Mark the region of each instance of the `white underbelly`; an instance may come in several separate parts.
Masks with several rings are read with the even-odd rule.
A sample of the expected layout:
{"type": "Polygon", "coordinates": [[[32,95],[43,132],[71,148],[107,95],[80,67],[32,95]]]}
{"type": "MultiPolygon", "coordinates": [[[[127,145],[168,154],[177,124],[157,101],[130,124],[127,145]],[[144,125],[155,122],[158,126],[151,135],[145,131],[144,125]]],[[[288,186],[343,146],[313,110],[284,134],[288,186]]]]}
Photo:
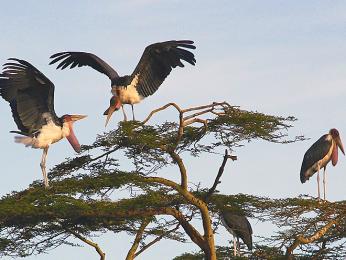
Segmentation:
{"type": "Polygon", "coordinates": [[[29,146],[33,148],[46,148],[52,144],[59,141],[60,140],[65,137],[69,134],[69,128],[65,126],[61,127],[56,125],[52,122],[51,122],[46,125],[43,126],[41,130],[39,135],[36,137],[19,136],[15,136],[15,141],[19,143],[23,143],[24,145],[29,146]]]}
{"type": "Polygon", "coordinates": [[[139,79],[139,74],[136,74],[133,78],[130,84],[125,87],[126,86],[116,86],[112,87],[112,91],[113,95],[118,95],[119,98],[122,104],[135,104],[140,102],[144,97],[140,95],[139,94],[137,90],[138,83],[139,79]]]}
{"type": "Polygon", "coordinates": [[[119,92],[118,92],[120,100],[123,104],[135,104],[140,102],[143,98],[138,92],[136,88],[134,86],[130,85],[126,88],[123,87],[119,88],[119,92]]]}

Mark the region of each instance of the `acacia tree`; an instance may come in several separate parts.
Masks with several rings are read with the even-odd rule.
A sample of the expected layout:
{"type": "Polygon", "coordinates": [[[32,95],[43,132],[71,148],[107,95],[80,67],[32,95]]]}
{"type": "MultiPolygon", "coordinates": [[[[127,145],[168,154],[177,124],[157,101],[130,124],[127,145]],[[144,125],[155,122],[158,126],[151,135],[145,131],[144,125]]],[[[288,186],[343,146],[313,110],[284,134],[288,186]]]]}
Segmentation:
{"type": "MultiPolygon", "coordinates": [[[[217,259],[214,233],[218,225],[218,213],[224,206],[242,208],[247,215],[263,221],[270,221],[279,226],[283,226],[288,223],[288,229],[265,240],[267,244],[282,241],[282,244],[271,247],[259,245],[251,256],[259,258],[270,255],[284,255],[281,249],[287,247],[287,257],[291,256],[294,249],[300,246],[309,245],[326,236],[328,230],[337,225],[340,230],[337,235],[330,235],[329,241],[333,243],[345,233],[337,224],[342,222],[341,218],[330,212],[327,218],[324,205],[306,199],[278,200],[243,195],[229,196],[216,193],[216,189],[227,162],[237,158],[227,154],[248,141],[258,139],[279,143],[288,143],[305,139],[300,136],[288,140],[286,131],[296,119],[292,117],[280,117],[242,110],[225,102],[221,102],[202,106],[182,109],[173,102],[151,112],[143,122],[121,122],[115,130],[99,136],[92,145],[84,146],[82,155],[60,164],[50,171],[49,176],[52,187],[46,191],[39,182],[34,182],[27,189],[4,196],[0,201],[0,255],[20,256],[22,257],[47,251],[61,245],[75,245],[69,237],[73,237],[95,248],[101,259],[105,259],[105,254],[96,242],[89,238],[109,230],[114,233],[125,232],[135,237],[126,259],[132,259],[162,239],[168,239],[185,242],[189,239],[201,249],[200,256],[209,259],[217,259]],[[198,157],[203,154],[211,154],[226,149],[220,168],[215,170],[215,178],[213,186],[208,188],[188,184],[189,171],[185,163],[189,156],[198,157]],[[171,108],[176,109],[178,116],[177,122],[166,122],[150,126],[149,121],[158,113],[162,113],[171,108]],[[179,181],[172,181],[176,176],[175,172],[168,176],[161,176],[164,169],[179,172],[179,181]],[[127,195],[122,197],[117,196],[115,190],[127,190],[127,195]],[[125,159],[133,165],[132,169],[125,169],[123,165],[125,159]],[[200,219],[203,229],[198,231],[194,223],[200,219]],[[289,210],[298,212],[297,217],[288,217],[289,210]],[[311,212],[317,213],[310,218],[304,214],[311,212]],[[296,236],[300,231],[304,231],[305,236],[296,236]],[[305,220],[302,224],[299,219],[305,220]]],[[[330,254],[326,242],[317,254],[322,255],[330,254]]],[[[218,248],[220,253],[225,252],[225,248],[218,248]]]]}

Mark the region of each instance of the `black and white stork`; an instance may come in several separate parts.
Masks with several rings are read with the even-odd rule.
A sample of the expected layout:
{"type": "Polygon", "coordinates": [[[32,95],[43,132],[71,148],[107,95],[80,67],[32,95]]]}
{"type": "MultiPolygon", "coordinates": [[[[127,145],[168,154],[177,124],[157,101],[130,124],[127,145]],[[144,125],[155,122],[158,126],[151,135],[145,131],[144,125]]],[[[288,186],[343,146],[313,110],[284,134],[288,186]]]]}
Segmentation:
{"type": "Polygon", "coordinates": [[[136,67],[131,75],[120,76],[113,68],[100,58],[93,54],[84,52],[63,52],[52,55],[50,65],[59,62],[57,69],[66,69],[69,65],[71,69],[75,67],[88,66],[108,76],[111,81],[112,92],[113,96],[110,100],[110,107],[103,113],[107,116],[106,125],[114,111],[119,110],[121,106],[124,116],[125,122],[127,118],[122,104],[131,104],[132,107],[133,121],[134,117],[133,104],[139,103],[143,99],[155,93],[174,67],[184,67],[182,60],[194,65],[196,61],[193,53],[187,50],[196,48],[191,40],[171,40],[173,41],[160,42],[152,44],[146,47],[136,67]]]}
{"type": "Polygon", "coordinates": [[[49,186],[46,170],[46,158],[50,145],[66,137],[76,152],[80,152],[80,145],[73,131],[73,122],[87,117],[83,115],[65,115],[59,118],[55,113],[54,108],[54,84],[37,69],[27,61],[11,58],[9,62],[4,64],[4,68],[0,76],[0,94],[10,105],[12,111],[12,115],[19,131],[10,131],[21,135],[15,137],[15,141],[34,148],[39,148],[43,149],[43,154],[40,166],[41,166],[45,187],[49,186]]]}
{"type": "Polygon", "coordinates": [[[338,146],[342,152],[345,156],[343,145],[339,133],[337,129],[334,128],[329,131],[329,133],[322,136],[307,150],[304,156],[301,168],[300,175],[300,179],[302,183],[305,183],[313,174],[317,172],[318,198],[320,198],[320,187],[319,183],[320,179],[319,175],[319,171],[322,167],[324,169],[323,173],[324,201],[326,198],[326,175],[325,171],[327,165],[331,160],[334,167],[338,161],[338,146]]]}
{"type": "Polygon", "coordinates": [[[242,240],[247,246],[250,251],[252,250],[252,233],[253,233],[251,225],[245,215],[240,211],[238,210],[224,209],[220,211],[220,217],[221,221],[224,226],[233,236],[234,237],[233,242],[234,251],[234,256],[238,255],[238,251],[240,255],[240,249],[239,238],[243,239],[242,240]]]}

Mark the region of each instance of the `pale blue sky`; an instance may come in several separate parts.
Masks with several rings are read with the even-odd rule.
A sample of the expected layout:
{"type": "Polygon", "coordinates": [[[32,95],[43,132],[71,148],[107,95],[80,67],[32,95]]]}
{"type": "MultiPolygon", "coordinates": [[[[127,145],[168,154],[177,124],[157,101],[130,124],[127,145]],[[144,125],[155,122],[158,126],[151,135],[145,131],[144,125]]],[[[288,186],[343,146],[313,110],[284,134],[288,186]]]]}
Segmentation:
{"type": "MultiPolygon", "coordinates": [[[[56,71],[54,67],[48,65],[50,55],[58,51],[75,50],[93,52],[111,64],[121,74],[131,73],[146,45],[154,42],[175,39],[193,39],[197,47],[195,52],[197,65],[174,70],[156,94],[135,107],[137,118],[141,119],[154,108],[173,101],[184,107],[225,100],[234,105],[271,114],[296,116],[299,120],[291,131],[291,135],[304,134],[312,140],[288,145],[271,144],[260,141],[251,143],[235,151],[239,161],[228,165],[218,190],[227,194],[243,193],[280,198],[307,194],[316,195],[316,177],[303,185],[299,182],[299,172],[304,153],[316,139],[333,127],[339,128],[342,139],[346,136],[346,125],[344,121],[346,88],[346,1],[229,1],[162,1],[158,0],[112,1],[61,1],[2,1],[0,21],[1,27],[0,62],[4,63],[9,56],[29,60],[56,84],[55,105],[57,114],[73,113],[90,115],[87,119],[77,123],[75,131],[81,144],[90,144],[97,134],[104,131],[104,118],[102,114],[108,104],[110,93],[108,78],[88,68],[77,69],[69,71],[56,71]]],[[[8,131],[16,129],[7,103],[0,102],[2,117],[0,132],[2,175],[0,186],[1,194],[24,188],[34,180],[42,178],[39,165],[41,151],[26,148],[13,142],[13,136],[8,131]]],[[[216,157],[189,160],[190,181],[210,185],[222,158],[216,157]]],[[[333,200],[345,199],[346,164],[343,155],[336,168],[328,167],[328,199],[333,200]]],[[[107,254],[107,259],[123,259],[132,241],[130,237],[107,234],[96,240],[107,254]]],[[[161,242],[138,259],[170,259],[184,251],[197,249],[193,244],[184,245],[171,242],[161,242]]],[[[27,259],[72,259],[83,257],[90,260],[99,258],[93,249],[62,247],[42,256],[32,257],[27,259]]],[[[54,145],[49,152],[47,164],[50,167],[75,154],[66,140],[54,145]]],[[[215,240],[224,245],[230,236],[221,228],[215,240]]],[[[252,220],[254,235],[264,234],[267,230],[252,220]]],[[[120,113],[113,117],[110,127],[116,127],[116,121],[123,119],[120,113]]]]}

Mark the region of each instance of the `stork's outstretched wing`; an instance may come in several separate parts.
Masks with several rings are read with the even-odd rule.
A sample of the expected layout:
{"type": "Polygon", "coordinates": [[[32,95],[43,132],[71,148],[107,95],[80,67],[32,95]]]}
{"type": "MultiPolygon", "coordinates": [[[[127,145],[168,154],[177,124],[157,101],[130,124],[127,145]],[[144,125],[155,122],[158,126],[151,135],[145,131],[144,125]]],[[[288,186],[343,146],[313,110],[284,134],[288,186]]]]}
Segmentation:
{"type": "Polygon", "coordinates": [[[332,140],[327,138],[329,134],[325,134],[316,141],[306,152],[304,156],[301,168],[300,175],[300,179],[303,184],[314,172],[309,176],[306,175],[306,171],[316,163],[327,155],[332,145],[332,140]]]}
{"type": "Polygon", "coordinates": [[[137,83],[136,86],[139,93],[144,97],[151,95],[155,92],[170,73],[172,69],[178,66],[180,67],[184,67],[183,60],[195,66],[196,61],[193,53],[185,49],[195,49],[194,42],[189,40],[182,40],[176,41],[172,40],[172,41],[161,42],[152,44],[146,47],[139,62],[131,75],[131,83],[134,78],[137,83]]]}
{"type": "Polygon", "coordinates": [[[32,65],[26,61],[18,59],[11,58],[9,63],[4,64],[3,72],[0,75],[0,94],[4,99],[10,103],[13,117],[20,131],[26,134],[30,134],[34,133],[41,128],[42,125],[46,123],[48,117],[55,121],[59,121],[54,110],[54,84],[37,69],[32,65]]]}
{"type": "Polygon", "coordinates": [[[95,55],[90,53],[82,52],[63,52],[54,54],[49,58],[53,59],[49,64],[53,64],[59,61],[57,68],[66,69],[69,65],[71,69],[77,66],[79,67],[84,66],[89,66],[98,71],[108,76],[112,81],[119,77],[117,72],[109,65],[104,61],[95,55]]]}

